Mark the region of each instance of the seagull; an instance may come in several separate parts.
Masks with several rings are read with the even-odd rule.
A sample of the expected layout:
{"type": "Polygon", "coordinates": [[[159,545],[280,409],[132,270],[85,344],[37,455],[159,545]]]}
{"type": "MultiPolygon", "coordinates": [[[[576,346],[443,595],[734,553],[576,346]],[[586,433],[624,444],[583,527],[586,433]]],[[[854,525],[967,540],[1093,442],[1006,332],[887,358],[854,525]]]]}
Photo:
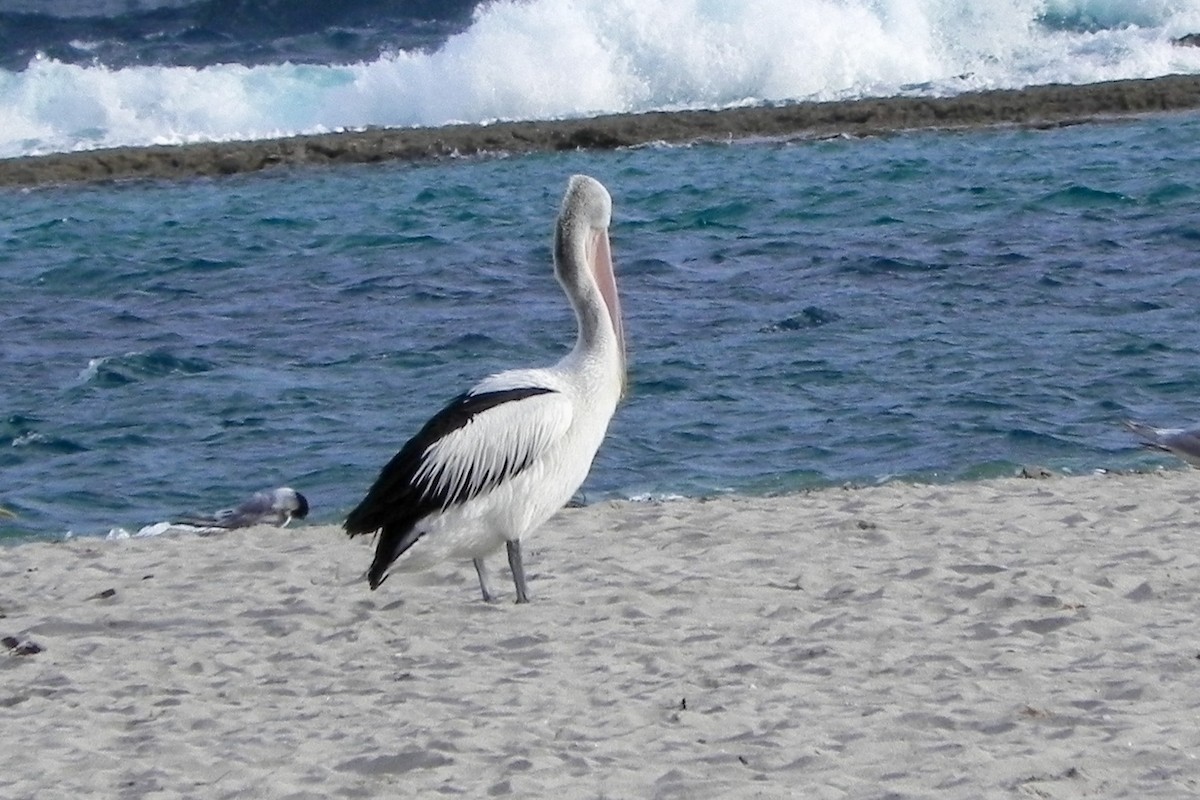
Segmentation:
{"type": "Polygon", "coordinates": [[[625,389],[626,364],[623,325],[609,245],[611,198],[603,185],[589,176],[571,176],[555,226],[553,256],[556,276],[575,312],[578,330],[574,348],[552,367],[507,370],[487,377],[440,410],[385,465],[364,498],[348,516],[343,526],[350,536],[381,532],[367,576],[371,590],[377,589],[393,568],[405,571],[425,569],[451,557],[472,560],[485,602],[493,599],[484,558],[505,545],[519,604],[529,602],[520,542],[566,504],[585,479],[625,389]]]}
{"type": "Polygon", "coordinates": [[[1200,467],[1200,428],[1187,429],[1177,428],[1159,428],[1127,419],[1123,425],[1141,439],[1141,443],[1144,447],[1169,452],[1195,467],[1200,467]]]}
{"type": "Polygon", "coordinates": [[[171,522],[170,527],[183,526],[197,528],[229,530],[260,525],[272,525],[285,528],[293,519],[304,519],[309,511],[309,504],[304,495],[289,487],[282,487],[258,492],[235,508],[218,510],[212,514],[183,515],[171,522]]]}

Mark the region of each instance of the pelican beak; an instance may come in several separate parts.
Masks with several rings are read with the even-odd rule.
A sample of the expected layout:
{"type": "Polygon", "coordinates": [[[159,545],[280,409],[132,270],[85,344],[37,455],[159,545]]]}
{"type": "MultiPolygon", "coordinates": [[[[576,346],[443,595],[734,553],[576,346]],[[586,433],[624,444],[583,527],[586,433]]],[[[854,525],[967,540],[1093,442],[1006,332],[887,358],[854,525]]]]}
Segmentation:
{"type": "Polygon", "coordinates": [[[592,252],[592,266],[595,279],[608,312],[618,348],[620,363],[621,397],[625,395],[627,386],[626,365],[626,350],[622,316],[619,297],[617,290],[607,229],[599,229],[594,233],[592,252]]]}

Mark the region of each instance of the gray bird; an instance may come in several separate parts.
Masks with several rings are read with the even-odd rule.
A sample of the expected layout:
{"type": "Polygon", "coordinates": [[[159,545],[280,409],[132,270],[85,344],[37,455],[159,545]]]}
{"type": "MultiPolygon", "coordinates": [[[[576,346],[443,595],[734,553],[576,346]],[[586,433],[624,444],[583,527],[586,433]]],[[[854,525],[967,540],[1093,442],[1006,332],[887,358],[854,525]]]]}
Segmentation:
{"type": "Polygon", "coordinates": [[[1131,420],[1125,420],[1124,425],[1142,440],[1142,446],[1153,449],[1169,452],[1195,467],[1200,468],[1200,428],[1185,429],[1179,428],[1158,428],[1131,420]]]}
{"type": "Polygon", "coordinates": [[[171,525],[178,525],[229,530],[263,524],[284,527],[294,519],[304,519],[309,511],[309,505],[304,495],[288,487],[282,487],[258,492],[235,508],[218,510],[212,514],[184,515],[172,521],[171,525]]]}

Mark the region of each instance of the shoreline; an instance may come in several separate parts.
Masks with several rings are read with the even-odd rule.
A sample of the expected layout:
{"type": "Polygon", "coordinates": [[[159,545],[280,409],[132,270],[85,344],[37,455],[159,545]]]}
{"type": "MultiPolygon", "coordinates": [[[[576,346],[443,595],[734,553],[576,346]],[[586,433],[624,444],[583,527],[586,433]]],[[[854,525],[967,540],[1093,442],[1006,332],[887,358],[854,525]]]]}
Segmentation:
{"type": "MultiPolygon", "coordinates": [[[[1168,457],[1164,463],[1125,467],[1100,467],[1080,472],[1047,467],[1032,463],[1000,473],[943,479],[909,475],[894,476],[880,481],[847,480],[809,485],[757,490],[727,490],[697,495],[686,495],[669,492],[628,496],[602,496],[593,500],[571,501],[563,509],[574,511],[582,509],[616,506],[638,507],[673,503],[700,504],[729,499],[737,499],[770,501],[804,497],[827,492],[869,491],[886,487],[930,488],[937,487],[967,487],[993,481],[1016,480],[1067,480],[1090,477],[1132,478],[1190,471],[1187,465],[1172,463],[1168,457]]],[[[78,541],[87,542],[150,541],[183,535],[179,532],[139,536],[138,531],[158,525],[166,525],[165,521],[128,523],[122,522],[110,523],[107,530],[51,532],[44,530],[19,529],[21,516],[9,511],[12,516],[0,521],[0,554],[10,548],[33,544],[60,544],[78,541]]],[[[340,528],[344,513],[333,519],[310,517],[299,524],[306,528],[340,528]]]]}
{"type": "Polygon", "coordinates": [[[41,797],[49,785],[63,795],[132,797],[243,796],[270,798],[383,796],[396,793],[550,797],[592,795],[708,798],[924,796],[928,794],[1181,797],[1199,789],[1200,660],[1193,627],[1200,610],[1200,555],[1193,546],[1200,482],[1190,470],[823,490],[771,498],[602,504],[563,511],[527,542],[531,604],[513,606],[506,572],[495,575],[502,602],[482,603],[469,562],[393,576],[375,593],[363,581],[372,546],[329,525],[110,542],[33,543],[7,549],[0,599],[0,705],[9,721],[0,732],[0,788],[13,800],[41,797]]]}
{"type": "Polygon", "coordinates": [[[375,129],[264,140],[116,148],[0,159],[0,187],[23,187],[140,179],[171,180],[250,173],[277,167],[360,164],[390,161],[424,162],[463,157],[586,149],[613,149],[662,142],[670,144],[709,143],[751,138],[796,138],[861,137],[915,130],[981,129],[999,126],[1052,127],[1200,108],[1200,74],[1078,85],[1053,85],[966,93],[949,97],[891,97],[727,109],[607,115],[583,119],[450,125],[436,128],[375,129]]]}

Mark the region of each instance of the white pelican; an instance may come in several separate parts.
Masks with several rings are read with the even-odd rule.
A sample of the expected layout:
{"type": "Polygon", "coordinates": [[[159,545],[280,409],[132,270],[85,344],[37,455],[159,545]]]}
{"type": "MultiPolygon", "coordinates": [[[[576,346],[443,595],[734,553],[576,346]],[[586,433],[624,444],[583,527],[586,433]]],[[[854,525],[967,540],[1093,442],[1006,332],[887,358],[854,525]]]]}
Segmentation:
{"type": "Polygon", "coordinates": [[[574,309],[579,329],[574,348],[551,368],[509,370],[489,376],[434,415],[383,468],[362,502],[350,513],[343,526],[350,536],[380,531],[374,559],[367,574],[371,590],[382,584],[394,562],[399,570],[424,569],[446,558],[472,559],[485,602],[493,599],[483,558],[505,545],[519,603],[528,602],[521,547],[522,537],[539,527],[568,501],[586,477],[625,387],[625,343],[608,237],[612,202],[604,186],[591,177],[579,175],[570,178],[555,228],[554,271],[574,309]]]}
{"type": "Polygon", "coordinates": [[[1145,447],[1170,452],[1196,468],[1200,466],[1200,428],[1189,429],[1175,428],[1158,428],[1128,419],[1123,424],[1142,440],[1141,444],[1145,447]]]}

